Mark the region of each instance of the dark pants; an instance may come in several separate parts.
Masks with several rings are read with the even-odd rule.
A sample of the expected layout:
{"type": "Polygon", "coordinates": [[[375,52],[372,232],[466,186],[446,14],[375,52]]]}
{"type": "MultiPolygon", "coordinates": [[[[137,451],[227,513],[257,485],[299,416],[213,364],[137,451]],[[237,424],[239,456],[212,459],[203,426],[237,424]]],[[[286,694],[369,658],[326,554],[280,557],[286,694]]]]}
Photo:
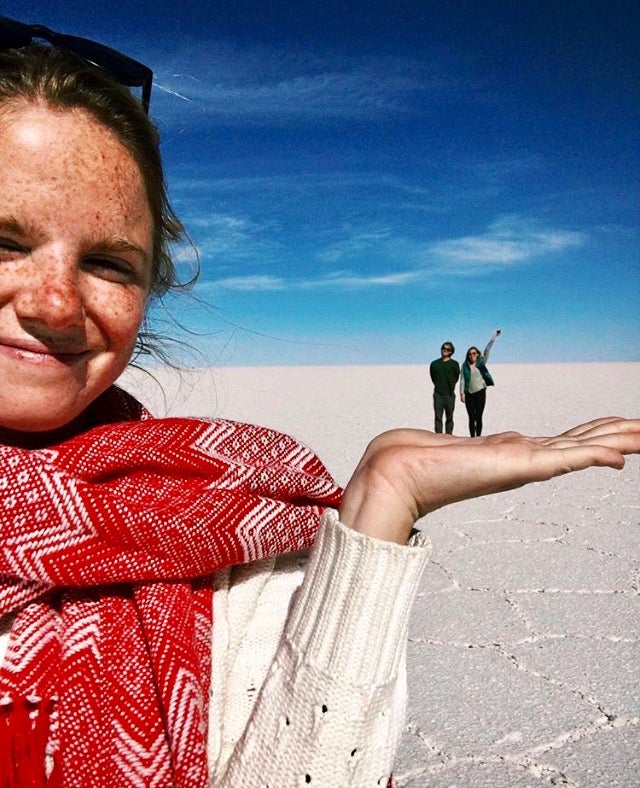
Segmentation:
{"type": "Polygon", "coordinates": [[[486,401],[486,389],[473,393],[465,394],[465,405],[469,419],[469,432],[471,437],[479,437],[482,433],[483,423],[482,419],[486,401]]]}
{"type": "Polygon", "coordinates": [[[455,403],[455,394],[447,395],[443,395],[434,391],[433,400],[435,415],[435,433],[443,433],[443,411],[446,417],[445,428],[447,434],[452,434],[454,425],[453,418],[455,403]]]}

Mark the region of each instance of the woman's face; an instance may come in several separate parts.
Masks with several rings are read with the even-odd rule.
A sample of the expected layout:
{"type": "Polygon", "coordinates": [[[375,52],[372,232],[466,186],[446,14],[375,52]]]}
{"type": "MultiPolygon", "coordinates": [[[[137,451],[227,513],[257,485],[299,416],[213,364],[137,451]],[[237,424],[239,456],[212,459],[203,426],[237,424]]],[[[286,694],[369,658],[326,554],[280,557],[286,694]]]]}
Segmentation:
{"type": "Polygon", "coordinates": [[[62,428],[80,418],[86,407],[116,379],[129,362],[144,313],[150,284],[152,245],[152,221],[141,175],[134,160],[112,132],[82,110],[55,110],[27,102],[0,106],[0,440],[15,432],[39,433],[62,428]]]}
{"type": "Polygon", "coordinates": [[[467,354],[467,359],[470,364],[472,364],[476,363],[479,356],[479,351],[475,348],[470,348],[467,354]]]}

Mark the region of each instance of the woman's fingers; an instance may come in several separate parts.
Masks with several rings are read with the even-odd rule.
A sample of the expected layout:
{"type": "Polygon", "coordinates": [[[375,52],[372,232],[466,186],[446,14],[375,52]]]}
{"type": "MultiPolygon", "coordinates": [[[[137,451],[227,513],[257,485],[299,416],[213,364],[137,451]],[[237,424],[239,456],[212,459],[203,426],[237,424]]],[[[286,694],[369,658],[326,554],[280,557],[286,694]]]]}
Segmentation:
{"type": "Polygon", "coordinates": [[[596,445],[616,450],[623,454],[630,454],[640,451],[640,420],[610,419],[602,419],[570,430],[558,436],[545,439],[541,442],[548,446],[561,448],[570,445],[596,445]]]}
{"type": "Polygon", "coordinates": [[[640,420],[624,419],[620,417],[606,417],[590,421],[572,428],[556,437],[587,437],[604,433],[615,432],[632,432],[640,430],[640,420]]]}
{"type": "Polygon", "coordinates": [[[371,445],[388,440],[395,445],[434,447],[448,445],[467,444],[479,447],[483,445],[530,443],[544,444],[550,447],[554,446],[569,445],[566,441],[598,443],[609,446],[619,445],[621,449],[628,447],[624,453],[632,453],[639,450],[637,446],[640,439],[640,419],[633,420],[616,417],[607,417],[579,425],[556,436],[536,437],[528,437],[516,432],[506,432],[472,439],[465,437],[433,433],[425,430],[409,429],[396,429],[378,436],[371,445]]]}
{"type": "Polygon", "coordinates": [[[581,443],[566,441],[546,447],[547,453],[536,458],[541,460],[539,468],[550,475],[536,480],[538,481],[591,467],[601,467],[605,466],[619,469],[624,466],[624,458],[622,452],[617,448],[599,444],[581,443]]]}

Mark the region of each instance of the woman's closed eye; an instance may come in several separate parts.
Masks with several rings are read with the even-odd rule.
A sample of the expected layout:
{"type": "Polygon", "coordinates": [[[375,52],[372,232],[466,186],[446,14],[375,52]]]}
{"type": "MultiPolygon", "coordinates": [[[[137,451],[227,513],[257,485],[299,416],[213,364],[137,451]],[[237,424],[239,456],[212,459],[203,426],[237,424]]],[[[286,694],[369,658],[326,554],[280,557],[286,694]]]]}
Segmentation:
{"type": "Polygon", "coordinates": [[[9,260],[14,259],[25,254],[26,248],[21,244],[9,238],[3,237],[0,236],[0,260],[9,260]]]}
{"type": "Polygon", "coordinates": [[[100,278],[117,283],[128,284],[142,284],[144,278],[139,266],[125,259],[108,255],[96,255],[84,257],[81,266],[82,269],[100,278]]]}

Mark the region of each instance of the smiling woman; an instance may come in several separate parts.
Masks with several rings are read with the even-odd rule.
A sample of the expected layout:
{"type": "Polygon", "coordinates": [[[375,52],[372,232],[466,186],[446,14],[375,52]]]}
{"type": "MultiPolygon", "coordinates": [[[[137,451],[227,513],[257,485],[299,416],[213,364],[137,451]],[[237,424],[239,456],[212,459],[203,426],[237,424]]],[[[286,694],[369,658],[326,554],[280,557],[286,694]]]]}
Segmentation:
{"type": "Polygon", "coordinates": [[[99,45],[46,31],[51,47],[31,44],[34,28],[0,19],[0,176],[0,783],[11,786],[185,787],[387,786],[390,782],[405,702],[403,674],[408,616],[429,551],[426,534],[411,534],[415,520],[451,502],[509,489],[594,465],[623,466],[623,454],[640,451],[640,423],[614,418],[600,419],[553,438],[527,438],[514,433],[471,439],[398,428],[373,439],[342,493],[317,457],[293,438],[258,426],[222,420],[156,419],[115,384],[139,343],[149,301],[176,284],[166,244],[182,231],[167,202],[156,134],[140,103],[107,72],[115,56],[87,64],[86,52],[101,52],[99,45]],[[80,60],[65,47],[82,49],[80,60]]]}
{"type": "Polygon", "coordinates": [[[153,228],[141,175],[135,161],[114,134],[85,111],[63,112],[17,100],[0,108],[0,191],[3,200],[0,221],[0,373],[3,381],[0,396],[4,430],[13,430],[13,439],[4,434],[4,442],[19,442],[17,433],[52,433],[45,442],[59,439],[61,428],[68,434],[76,429],[89,404],[107,389],[128,364],[141,326],[150,287],[153,228]]]}

